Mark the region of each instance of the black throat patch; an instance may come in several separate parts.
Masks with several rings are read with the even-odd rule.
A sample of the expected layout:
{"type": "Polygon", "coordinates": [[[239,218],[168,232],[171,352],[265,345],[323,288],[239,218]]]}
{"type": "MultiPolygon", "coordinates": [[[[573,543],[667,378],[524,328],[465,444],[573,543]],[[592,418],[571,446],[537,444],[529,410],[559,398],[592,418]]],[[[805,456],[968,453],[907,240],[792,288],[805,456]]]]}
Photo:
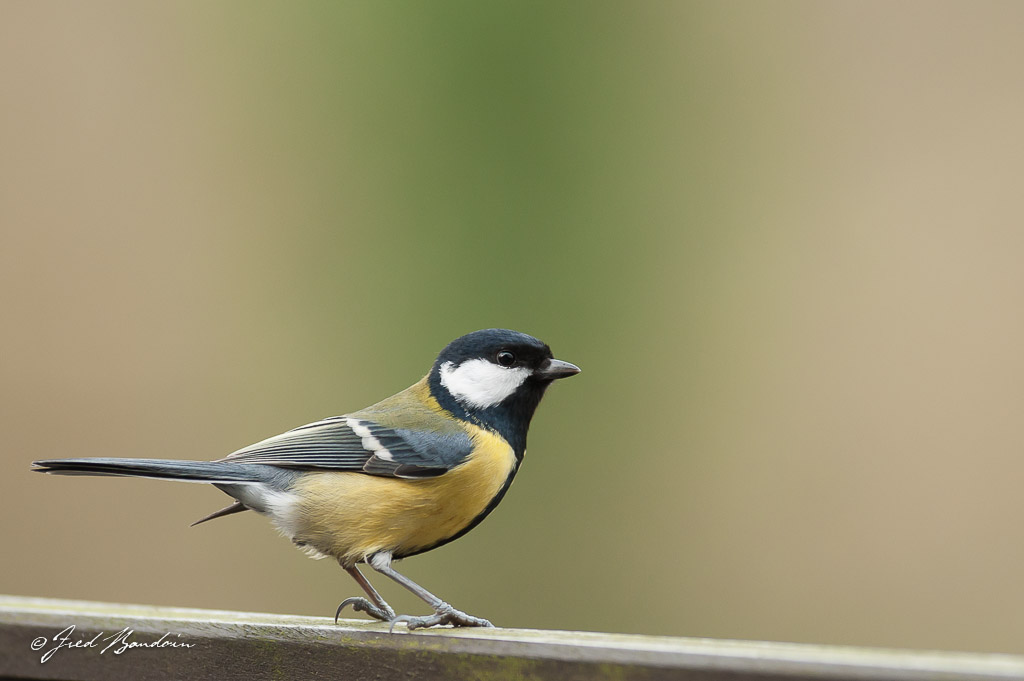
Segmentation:
{"type": "Polygon", "coordinates": [[[509,397],[500,403],[486,408],[468,408],[451,395],[441,383],[440,374],[440,363],[436,363],[429,374],[428,383],[432,395],[443,409],[450,412],[453,416],[497,433],[511,445],[517,458],[517,462],[521,462],[525,453],[528,429],[534,413],[550,381],[539,381],[529,378],[509,397]]]}

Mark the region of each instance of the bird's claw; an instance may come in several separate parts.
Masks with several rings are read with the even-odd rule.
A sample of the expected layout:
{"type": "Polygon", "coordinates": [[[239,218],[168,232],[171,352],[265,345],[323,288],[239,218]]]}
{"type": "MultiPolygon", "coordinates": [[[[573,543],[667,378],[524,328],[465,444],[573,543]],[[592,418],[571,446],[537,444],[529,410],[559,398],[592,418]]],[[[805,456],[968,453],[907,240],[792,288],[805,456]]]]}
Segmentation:
{"type": "Polygon", "coordinates": [[[389,608],[386,610],[382,609],[365,598],[361,597],[351,597],[344,600],[338,607],[335,617],[335,623],[337,624],[341,612],[346,606],[351,604],[354,611],[361,611],[366,613],[376,619],[385,622],[393,622],[396,618],[396,614],[389,608]]]}
{"type": "Polygon", "coordinates": [[[485,619],[475,617],[456,609],[450,605],[442,602],[435,610],[434,615],[424,616],[416,616],[404,615],[393,617],[390,621],[390,633],[394,631],[395,626],[400,623],[406,623],[408,630],[444,625],[451,625],[455,627],[485,627],[492,628],[494,625],[485,619]]]}

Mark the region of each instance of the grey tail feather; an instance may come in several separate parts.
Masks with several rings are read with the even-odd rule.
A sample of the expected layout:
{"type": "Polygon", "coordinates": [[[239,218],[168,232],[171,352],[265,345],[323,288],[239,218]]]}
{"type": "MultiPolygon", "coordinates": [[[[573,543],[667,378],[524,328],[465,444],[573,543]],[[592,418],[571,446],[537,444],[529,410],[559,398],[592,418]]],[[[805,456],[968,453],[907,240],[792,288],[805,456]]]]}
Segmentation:
{"type": "Polygon", "coordinates": [[[235,502],[228,506],[212,513],[196,521],[189,526],[193,527],[204,522],[218,518],[249,510],[250,509],[239,501],[236,500],[235,502]]]}
{"type": "Polygon", "coordinates": [[[33,471],[67,475],[105,475],[147,477],[152,478],[227,484],[265,481],[272,467],[255,464],[243,464],[227,462],[211,462],[176,460],[96,458],[40,460],[33,463],[33,471]]]}

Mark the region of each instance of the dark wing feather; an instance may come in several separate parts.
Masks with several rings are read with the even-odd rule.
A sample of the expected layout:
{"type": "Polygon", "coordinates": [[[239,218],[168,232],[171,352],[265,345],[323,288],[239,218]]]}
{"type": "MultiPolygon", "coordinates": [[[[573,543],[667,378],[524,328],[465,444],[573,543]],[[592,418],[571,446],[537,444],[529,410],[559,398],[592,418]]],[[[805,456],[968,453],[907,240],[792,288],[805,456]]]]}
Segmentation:
{"type": "Polygon", "coordinates": [[[239,463],[258,463],[293,469],[353,471],[388,477],[411,478],[436,477],[468,458],[473,442],[465,432],[442,433],[386,427],[371,421],[340,415],[308,424],[234,452],[223,460],[239,463]]]}

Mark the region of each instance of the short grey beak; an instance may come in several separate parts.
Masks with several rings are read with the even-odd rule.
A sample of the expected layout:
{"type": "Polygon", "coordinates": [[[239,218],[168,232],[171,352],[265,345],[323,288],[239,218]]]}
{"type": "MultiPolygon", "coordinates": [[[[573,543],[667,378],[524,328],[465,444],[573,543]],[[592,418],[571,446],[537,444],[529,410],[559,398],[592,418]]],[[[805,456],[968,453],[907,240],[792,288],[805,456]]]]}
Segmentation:
{"type": "Polygon", "coordinates": [[[580,373],[581,369],[577,366],[571,363],[552,358],[539,367],[533,374],[534,378],[539,378],[543,380],[551,380],[568,377],[580,373]]]}

